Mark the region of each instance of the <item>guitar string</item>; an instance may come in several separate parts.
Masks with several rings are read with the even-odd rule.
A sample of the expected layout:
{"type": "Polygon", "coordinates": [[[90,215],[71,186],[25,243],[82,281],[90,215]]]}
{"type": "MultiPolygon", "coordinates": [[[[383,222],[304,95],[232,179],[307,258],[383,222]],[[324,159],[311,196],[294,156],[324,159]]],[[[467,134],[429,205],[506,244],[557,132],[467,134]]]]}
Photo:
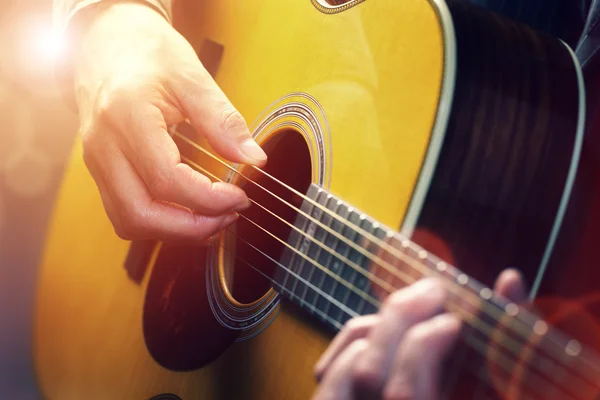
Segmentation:
{"type": "MultiPolygon", "coordinates": [[[[374,255],[376,259],[380,260],[385,264],[385,267],[380,263],[375,263],[378,265],[385,268],[386,270],[402,280],[402,278],[398,275],[400,272],[378,257],[358,246],[354,243],[349,241],[345,238],[321,223],[310,216],[266,189],[242,173],[216,157],[188,138],[175,130],[174,134],[198,150],[217,161],[232,171],[238,174],[274,197],[283,203],[307,217],[329,232],[360,252],[374,262],[374,258],[369,256],[367,253],[374,255]]],[[[320,204],[316,202],[280,181],[276,178],[258,168],[254,167],[258,171],[262,173],[281,185],[324,211],[333,218],[337,219],[346,227],[350,226],[343,219],[320,204]]],[[[402,253],[398,253],[394,247],[389,252],[402,259],[416,270],[423,272],[423,267],[427,271],[429,271],[427,266],[418,263],[418,261],[402,253]],[[414,262],[417,262],[416,266],[414,262]]],[[[374,238],[371,242],[376,243],[381,247],[385,247],[389,248],[389,245],[378,238],[373,236],[358,226],[352,224],[357,227],[353,229],[358,233],[364,232],[363,237],[370,236],[374,238]]],[[[499,315],[495,309],[495,313],[490,312],[490,307],[484,302],[484,307],[483,311],[492,316],[494,320],[503,323],[500,317],[505,315],[502,311],[499,315]]],[[[480,300],[480,297],[470,292],[466,291],[461,287],[452,282],[451,289],[457,287],[460,292],[468,294],[471,301],[473,297],[477,300],[480,300]]],[[[553,341],[555,345],[559,346],[563,351],[566,347],[551,336],[546,330],[544,337],[553,341]]],[[[529,339],[531,337],[527,333],[523,333],[523,331],[512,325],[507,325],[508,328],[515,329],[519,333],[524,335],[525,339],[529,339]]],[[[582,355],[579,359],[585,361],[593,367],[597,366],[582,355]]],[[[562,363],[565,361],[556,356],[557,360],[562,363]]],[[[591,375],[587,378],[592,380],[595,378],[591,375]]],[[[548,342],[542,341],[543,346],[548,342]]],[[[531,328],[525,325],[526,329],[531,329],[531,328]]],[[[499,306],[493,305],[496,309],[499,306]]],[[[586,373],[590,371],[582,370],[586,373]]],[[[562,351],[559,353],[564,356],[562,351]]],[[[187,160],[191,161],[190,159],[186,157],[187,160]]],[[[536,333],[534,330],[532,333],[536,333]]],[[[410,243],[407,239],[406,241],[410,243]]]]}
{"type": "MultiPolygon", "coordinates": [[[[506,341],[510,343],[502,343],[504,346],[508,348],[512,351],[516,353],[518,353],[518,350],[516,350],[513,348],[511,347],[514,346],[516,343],[518,347],[518,345],[515,341],[507,337],[509,336],[505,335],[508,340],[506,341]]],[[[260,187],[268,193],[271,193],[265,189],[261,186],[259,184],[255,183],[255,184],[260,187]]],[[[196,166],[208,173],[206,170],[194,163],[196,166]]],[[[286,201],[278,197],[274,195],[273,196],[275,197],[284,202],[286,201]]],[[[297,210],[294,206],[287,204],[291,207],[297,210]]],[[[399,271],[395,271],[393,272],[397,275],[399,271]]],[[[490,331],[493,332],[493,327],[489,326],[491,328],[490,331]]],[[[254,183],[253,181],[246,177],[246,179],[248,179],[252,182],[254,183]]],[[[334,278],[339,280],[340,279],[334,276],[334,278]]],[[[558,360],[562,363],[563,362],[562,358],[561,360],[558,360]]],[[[271,233],[265,230],[266,232],[270,234],[271,233]]],[[[356,271],[360,271],[359,272],[363,269],[360,269],[356,271]]],[[[279,240],[279,238],[275,237],[275,238],[279,240]]],[[[286,245],[288,244],[283,242],[281,243],[284,243],[286,245]]],[[[302,253],[301,255],[304,257],[304,256],[302,253]]],[[[343,281],[342,284],[345,284],[343,281]]],[[[217,180],[219,179],[215,177],[217,180]]],[[[296,251],[295,249],[292,250],[296,251]]],[[[309,260],[309,261],[313,262],[310,260],[309,260]]],[[[387,268],[388,270],[390,269],[388,268],[387,268]]],[[[346,286],[348,286],[347,283],[346,286]]],[[[357,291],[355,290],[354,290],[355,292],[357,291]]],[[[508,326],[509,328],[511,327],[509,326],[508,326]]],[[[344,237],[343,240],[345,239],[344,237]]],[[[487,329],[486,332],[488,331],[487,329]]]]}
{"type": "MultiPolygon", "coordinates": [[[[253,269],[273,284],[297,299],[311,311],[318,314],[325,320],[333,325],[339,330],[343,329],[343,325],[323,312],[289,289],[284,286],[238,255],[234,254],[235,257],[253,269]]],[[[305,281],[308,287],[325,298],[329,298],[330,303],[339,309],[343,313],[347,315],[351,318],[358,316],[358,314],[344,306],[342,302],[331,302],[331,297],[328,293],[324,292],[315,286],[305,281]]],[[[298,277],[293,271],[289,271],[285,266],[235,233],[229,228],[225,229],[233,236],[239,239],[282,269],[287,272],[291,272],[298,277]]],[[[478,341],[479,349],[474,349],[483,356],[485,356],[485,342],[467,335],[464,339],[466,343],[474,346],[474,343],[478,341]]],[[[482,380],[491,380],[492,378],[480,369],[473,369],[472,364],[468,364],[471,368],[464,369],[482,380]]],[[[229,254],[233,254],[232,250],[219,242],[219,246],[229,254]]],[[[493,379],[500,380],[505,383],[506,388],[511,379],[500,378],[496,376],[493,379]]],[[[502,365],[502,369],[510,376],[511,370],[510,366],[502,365]]],[[[520,392],[522,400],[534,400],[529,396],[520,392]]],[[[494,383],[490,382],[485,382],[492,388],[494,388],[494,383]]],[[[499,365],[496,360],[490,359],[494,364],[499,365]]],[[[522,390],[531,389],[523,385],[522,390]]]]}
{"type": "MultiPolygon", "coordinates": [[[[339,221],[346,227],[350,226],[347,222],[356,227],[354,230],[365,237],[369,237],[372,243],[377,243],[381,248],[385,248],[390,253],[402,259],[416,270],[423,272],[424,267],[427,271],[427,266],[421,264],[415,259],[397,250],[350,221],[345,221],[339,216],[319,203],[316,202],[274,177],[258,168],[253,167],[258,171],[292,192],[324,211],[329,215],[339,221]],[[417,262],[416,266],[413,262],[417,262]]],[[[384,267],[381,263],[373,261],[379,260],[386,264],[385,269],[389,272],[397,276],[398,272],[397,270],[374,254],[356,245],[355,243],[349,242],[344,237],[340,238],[339,234],[323,224],[263,187],[234,168],[230,166],[207,151],[191,140],[178,132],[175,132],[176,135],[194,147],[223,165],[235,173],[243,177],[291,208],[298,211],[332,234],[344,241],[378,265],[384,267]]],[[[497,305],[492,303],[494,313],[490,312],[490,306],[484,303],[484,311],[502,324],[501,318],[506,312],[497,305]],[[496,312],[498,308],[500,313],[496,312]]],[[[544,337],[556,346],[560,347],[559,354],[564,357],[563,351],[569,347],[557,339],[546,328],[544,337]]],[[[530,338],[530,334],[536,331],[527,333],[532,328],[521,321],[517,320],[519,326],[506,326],[512,329],[523,335],[526,339],[530,338]],[[521,330],[524,327],[526,331],[521,330]]],[[[587,354],[582,354],[579,350],[579,359],[583,361],[593,368],[600,372],[598,362],[594,363],[586,358],[587,354]]],[[[480,300],[481,296],[477,296],[476,294],[466,291],[452,281],[454,287],[458,287],[461,292],[469,294],[469,300],[475,299],[480,300]]],[[[589,373],[591,374],[586,378],[591,381],[595,381],[594,376],[587,370],[583,370],[582,374],[589,373]]],[[[559,362],[564,363],[563,359],[549,351],[559,362]]],[[[405,240],[407,243],[412,244],[409,240],[405,240]]],[[[541,342],[544,346],[548,342],[541,342]]],[[[514,316],[518,313],[519,308],[516,308],[517,311],[514,316]]],[[[514,320],[509,321],[514,324],[514,320]]],[[[581,351],[581,346],[577,344],[581,351]]],[[[442,264],[446,267],[445,263],[442,264]]]]}
{"type": "MultiPolygon", "coordinates": [[[[302,257],[333,278],[359,295],[364,292],[354,286],[347,281],[342,279],[314,260],[305,255],[284,241],[244,215],[240,214],[240,216],[275,239],[294,252],[302,257]]],[[[473,320],[472,325],[485,334],[493,341],[495,340],[492,334],[494,331],[494,327],[481,320],[475,315],[471,314],[466,316],[463,315],[463,319],[468,323],[473,320]]],[[[515,355],[518,360],[519,354],[518,344],[507,335],[498,331],[508,343],[498,340],[502,345],[515,355]]],[[[188,158],[183,156],[184,160],[194,167],[215,179],[221,181],[218,177],[188,158]]],[[[376,307],[380,307],[380,302],[370,296],[361,296],[372,305],[376,307]]],[[[456,309],[459,314],[464,311],[459,306],[448,301],[448,306],[456,309]]],[[[402,279],[407,283],[414,283],[417,279],[412,280],[403,273],[406,276],[402,279]]],[[[248,199],[253,203],[266,210],[265,208],[253,199],[248,199]]],[[[330,248],[321,246],[328,249],[332,256],[337,257],[339,253],[334,254],[330,248]]],[[[353,267],[355,271],[363,273],[365,269],[353,267]]],[[[320,243],[313,238],[309,237],[313,242],[320,243]]],[[[391,286],[389,287],[393,290],[396,290],[391,286]]],[[[290,226],[295,227],[288,223],[290,226]]]]}
{"type": "MultiPolygon", "coordinates": [[[[358,316],[359,314],[350,309],[327,293],[305,280],[278,261],[243,238],[235,233],[230,228],[226,228],[229,234],[240,240],[245,244],[252,248],[284,271],[292,274],[303,281],[312,290],[325,298],[342,312],[352,318],[358,316]]],[[[233,252],[232,249],[226,246],[219,240],[219,246],[227,252],[234,255],[239,260],[253,269],[273,284],[286,291],[292,296],[297,298],[301,303],[312,311],[318,314],[325,320],[341,330],[343,326],[340,322],[332,318],[304,299],[274,279],[270,277],[252,264],[233,252]]],[[[463,337],[466,344],[470,345],[472,349],[482,356],[482,359],[490,361],[505,371],[509,377],[513,370],[510,365],[515,363],[513,360],[499,353],[502,362],[495,358],[486,358],[487,349],[486,348],[487,344],[482,340],[470,335],[463,337]]],[[[534,386],[536,385],[529,386],[529,380],[527,381],[521,381],[520,391],[530,390],[533,388],[541,395],[546,395],[540,390],[545,385],[534,386]]],[[[560,397],[565,400],[570,399],[577,400],[568,394],[567,397],[560,397]]],[[[510,383],[510,379],[498,378],[510,383]]],[[[526,399],[525,395],[520,393],[522,398],[526,399]]],[[[537,380],[544,380],[538,377],[537,380]]],[[[492,387],[492,383],[487,383],[492,387]]]]}
{"type": "MultiPolygon", "coordinates": [[[[503,340],[495,339],[492,333],[494,333],[494,327],[486,323],[474,314],[448,300],[447,305],[450,311],[460,314],[463,320],[481,332],[485,335],[487,334],[492,343],[502,344],[511,354],[515,356],[516,361],[519,361],[519,350],[511,345],[504,342],[513,340],[505,334],[498,330],[499,336],[503,337],[503,340]]],[[[244,215],[240,214],[241,217],[282,243],[287,244],[264,228],[244,215]]],[[[311,263],[321,270],[327,270],[326,268],[317,262],[311,261],[311,263]]],[[[566,390],[546,377],[549,383],[566,392],[566,390]]],[[[538,377],[538,373],[533,371],[530,364],[528,362],[530,375],[538,377]]],[[[405,281],[409,284],[416,282],[419,279],[415,279],[411,281],[405,281]]],[[[296,254],[303,254],[294,249],[290,246],[289,246],[296,254]]],[[[379,307],[380,302],[372,303],[375,307],[379,307]]],[[[587,383],[579,379],[578,379],[584,386],[587,383]]],[[[573,386],[578,388],[580,386],[573,386]]]]}
{"type": "MultiPolygon", "coordinates": [[[[228,231],[231,235],[240,240],[260,254],[268,259],[284,271],[290,273],[305,284],[307,288],[311,289],[316,293],[320,295],[351,318],[359,316],[360,314],[351,309],[328,293],[312,284],[295,272],[287,268],[281,263],[234,232],[229,228],[224,229],[228,231]]],[[[265,279],[287,291],[294,296],[304,305],[309,307],[313,311],[321,314],[325,320],[340,329],[344,326],[343,325],[320,310],[295,293],[278,282],[274,278],[270,277],[258,268],[254,266],[236,254],[235,257],[239,259],[262,275],[265,279]]],[[[229,253],[233,254],[233,251],[219,242],[219,246],[229,253]]]]}

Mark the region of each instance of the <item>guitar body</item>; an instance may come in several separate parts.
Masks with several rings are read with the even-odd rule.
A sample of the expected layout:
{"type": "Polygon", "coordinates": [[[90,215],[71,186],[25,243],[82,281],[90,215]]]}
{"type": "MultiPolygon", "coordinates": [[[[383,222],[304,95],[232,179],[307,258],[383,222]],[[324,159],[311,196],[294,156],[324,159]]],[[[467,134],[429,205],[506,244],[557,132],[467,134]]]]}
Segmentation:
{"type": "MultiPolygon", "coordinates": [[[[338,7],[318,0],[264,0],[255,2],[217,1],[198,2],[179,12],[182,32],[197,49],[203,63],[249,122],[270,156],[266,170],[303,192],[313,182],[386,225],[402,231],[427,248],[488,284],[504,266],[518,265],[532,283],[547,266],[561,222],[561,208],[569,206],[569,177],[576,173],[584,117],[579,70],[569,50],[560,43],[463,5],[418,0],[349,2],[338,7]]],[[[97,189],[86,169],[77,143],[64,179],[50,228],[39,281],[34,340],[35,365],[43,393],[50,399],[170,399],[168,393],[186,399],[308,399],[314,391],[313,366],[335,333],[290,304],[280,304],[278,295],[263,277],[232,259],[232,243],[225,232],[203,246],[179,246],[147,242],[131,244],[118,238],[105,214],[97,189]]],[[[218,163],[203,156],[185,141],[177,140],[183,155],[224,179],[236,179],[218,163]]],[[[278,257],[280,244],[256,237],[263,249],[278,257]]],[[[191,141],[208,146],[184,124],[179,128],[191,141]]],[[[249,229],[239,225],[236,230],[240,237],[249,229]]],[[[259,191],[246,185],[248,192],[260,197],[259,191]]],[[[246,260],[265,263],[248,254],[246,260]]]]}

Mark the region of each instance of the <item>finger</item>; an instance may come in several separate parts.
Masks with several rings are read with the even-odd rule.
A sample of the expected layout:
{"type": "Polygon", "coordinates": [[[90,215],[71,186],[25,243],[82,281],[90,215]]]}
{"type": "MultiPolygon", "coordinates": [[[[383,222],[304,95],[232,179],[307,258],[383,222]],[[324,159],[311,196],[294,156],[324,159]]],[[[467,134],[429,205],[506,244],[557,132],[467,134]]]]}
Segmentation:
{"type": "Polygon", "coordinates": [[[204,68],[200,67],[194,72],[180,78],[173,83],[175,95],[193,127],[206,138],[215,151],[230,161],[261,166],[266,162],[267,156],[261,148],[254,140],[244,118],[232,104],[216,83],[204,68]]]}
{"type": "Polygon", "coordinates": [[[357,363],[357,384],[373,391],[380,390],[388,375],[393,359],[394,350],[402,339],[406,331],[413,325],[442,311],[444,301],[446,297],[446,291],[441,282],[433,279],[425,279],[394,293],[387,298],[380,311],[380,322],[369,333],[367,337],[370,344],[369,348],[357,363]]]}
{"type": "Polygon", "coordinates": [[[404,341],[397,350],[389,378],[384,389],[384,398],[397,399],[423,399],[434,400],[439,398],[440,382],[440,369],[443,359],[448,353],[458,336],[461,325],[460,319],[451,314],[442,314],[419,324],[409,330],[404,341]]]}
{"type": "Polygon", "coordinates": [[[367,341],[362,338],[351,343],[349,347],[338,356],[324,376],[323,380],[317,390],[313,400],[325,400],[350,399],[354,398],[353,393],[354,382],[353,379],[353,369],[357,361],[368,345],[367,341]]]}
{"type": "Polygon", "coordinates": [[[213,182],[208,178],[181,161],[179,150],[167,131],[161,111],[156,107],[150,104],[145,104],[141,106],[134,106],[129,124],[121,124],[119,129],[130,129],[130,132],[122,132],[117,136],[124,146],[124,153],[140,175],[153,198],[181,205],[203,214],[216,216],[240,211],[249,207],[250,203],[244,191],[237,186],[221,182],[213,182]]]}
{"type": "Polygon", "coordinates": [[[526,299],[527,295],[523,278],[521,274],[515,269],[506,269],[499,276],[496,281],[494,290],[512,301],[521,302],[526,299]]]}
{"type": "Polygon", "coordinates": [[[107,211],[118,235],[122,238],[128,240],[154,238],[167,241],[172,240],[185,240],[200,241],[233,223],[239,217],[235,213],[222,216],[206,216],[195,213],[182,207],[153,199],[142,181],[130,163],[118,149],[107,152],[113,156],[103,160],[99,171],[104,182],[110,183],[109,202],[112,206],[107,211]]]}
{"type": "Polygon", "coordinates": [[[318,382],[320,381],[331,365],[342,352],[352,343],[357,340],[365,337],[369,331],[377,322],[380,318],[375,314],[360,316],[352,319],[347,322],[340,332],[336,335],[334,339],[320,358],[315,367],[315,376],[318,382]]]}

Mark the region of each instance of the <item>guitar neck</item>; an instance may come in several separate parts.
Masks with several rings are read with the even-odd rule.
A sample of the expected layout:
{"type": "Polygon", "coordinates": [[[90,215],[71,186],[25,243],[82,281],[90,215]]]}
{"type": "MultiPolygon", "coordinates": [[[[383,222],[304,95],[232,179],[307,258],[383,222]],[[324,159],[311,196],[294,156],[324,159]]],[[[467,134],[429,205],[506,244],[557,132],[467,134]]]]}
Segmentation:
{"type": "Polygon", "coordinates": [[[529,383],[536,381],[549,392],[558,390],[565,399],[583,399],[591,393],[597,393],[600,374],[600,362],[595,353],[550,326],[541,318],[523,307],[492,293],[492,290],[405,237],[371,218],[333,195],[313,184],[308,191],[283,254],[280,267],[275,278],[280,293],[334,330],[340,330],[349,318],[376,312],[388,294],[425,277],[437,277],[445,282],[449,293],[446,303],[447,310],[459,315],[470,330],[468,337],[463,337],[467,344],[486,358],[490,358],[506,374],[520,369],[519,381],[529,383]],[[566,375],[575,385],[565,389],[561,384],[566,375]]]}

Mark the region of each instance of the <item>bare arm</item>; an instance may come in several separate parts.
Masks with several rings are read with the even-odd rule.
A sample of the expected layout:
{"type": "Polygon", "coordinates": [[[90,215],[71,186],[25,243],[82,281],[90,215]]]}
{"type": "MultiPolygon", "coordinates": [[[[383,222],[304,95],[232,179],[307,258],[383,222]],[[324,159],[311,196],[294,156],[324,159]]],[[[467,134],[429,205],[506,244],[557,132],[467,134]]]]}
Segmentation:
{"type": "MultiPolygon", "coordinates": [[[[59,31],[64,32],[72,19],[79,15],[82,10],[87,10],[96,6],[101,5],[114,3],[117,1],[111,0],[53,0],[53,21],[54,25],[59,31]]],[[[172,10],[173,0],[136,0],[153,8],[165,17],[170,22],[172,22],[172,10]]]]}

